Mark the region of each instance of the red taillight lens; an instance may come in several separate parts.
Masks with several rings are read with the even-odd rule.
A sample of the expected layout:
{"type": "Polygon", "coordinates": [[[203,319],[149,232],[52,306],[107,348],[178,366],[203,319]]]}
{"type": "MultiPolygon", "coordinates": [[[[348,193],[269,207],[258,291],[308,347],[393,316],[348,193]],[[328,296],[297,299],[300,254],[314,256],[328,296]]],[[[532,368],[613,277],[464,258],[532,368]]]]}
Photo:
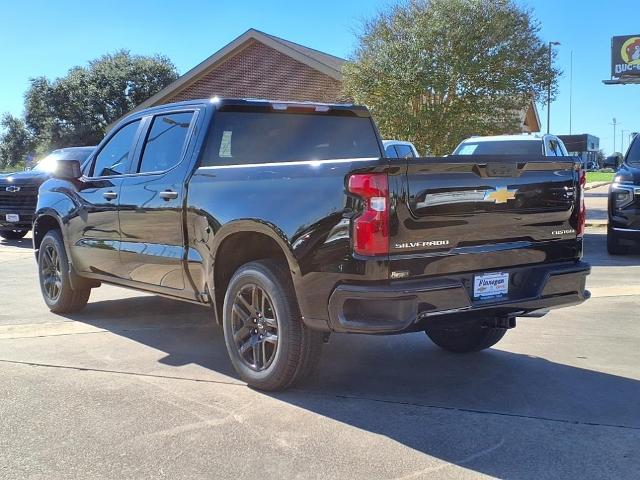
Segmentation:
{"type": "Polygon", "coordinates": [[[579,188],[580,192],[579,199],[578,227],[577,234],[578,237],[582,237],[585,233],[586,219],[585,189],[586,183],[586,171],[583,169],[581,169],[579,179],[579,188]]]}
{"type": "Polygon", "coordinates": [[[389,253],[389,195],[387,174],[355,174],[350,177],[348,186],[349,192],[361,198],[364,202],[364,212],[353,221],[354,251],[361,255],[385,255],[389,253]]]}

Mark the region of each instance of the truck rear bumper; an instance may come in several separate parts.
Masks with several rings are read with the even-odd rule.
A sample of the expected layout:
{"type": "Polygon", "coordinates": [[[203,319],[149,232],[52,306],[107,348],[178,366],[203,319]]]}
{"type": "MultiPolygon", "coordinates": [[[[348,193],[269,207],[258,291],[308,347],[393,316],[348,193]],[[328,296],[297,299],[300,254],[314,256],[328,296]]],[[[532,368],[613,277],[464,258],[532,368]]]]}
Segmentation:
{"type": "Polygon", "coordinates": [[[329,313],[330,329],[339,332],[368,333],[397,333],[417,329],[421,323],[430,317],[456,316],[488,313],[506,316],[540,316],[548,310],[582,303],[591,296],[585,289],[586,276],[590,273],[590,266],[583,262],[567,262],[533,267],[523,267],[499,270],[509,273],[509,295],[498,299],[482,300],[473,299],[473,273],[455,275],[444,278],[414,280],[381,285],[361,285],[343,284],[335,288],[329,299],[329,313]]]}

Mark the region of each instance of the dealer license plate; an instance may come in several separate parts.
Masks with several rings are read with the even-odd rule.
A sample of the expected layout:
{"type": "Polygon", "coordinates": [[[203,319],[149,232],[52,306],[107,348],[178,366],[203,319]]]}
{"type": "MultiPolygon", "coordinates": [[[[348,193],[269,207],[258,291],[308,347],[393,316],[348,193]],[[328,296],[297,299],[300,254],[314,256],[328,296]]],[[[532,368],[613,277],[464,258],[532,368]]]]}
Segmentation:
{"type": "Polygon", "coordinates": [[[509,278],[509,273],[495,272],[484,274],[474,276],[474,298],[479,299],[485,299],[501,297],[508,294],[509,278]]]}
{"type": "Polygon", "coordinates": [[[19,222],[20,219],[18,214],[6,214],[5,217],[6,221],[9,222],[19,222]]]}

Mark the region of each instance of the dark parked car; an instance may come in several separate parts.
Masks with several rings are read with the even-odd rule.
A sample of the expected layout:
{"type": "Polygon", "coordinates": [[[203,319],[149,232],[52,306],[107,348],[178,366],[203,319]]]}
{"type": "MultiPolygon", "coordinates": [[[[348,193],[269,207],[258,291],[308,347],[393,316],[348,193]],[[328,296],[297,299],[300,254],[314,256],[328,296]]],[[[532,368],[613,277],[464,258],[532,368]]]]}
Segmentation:
{"type": "Polygon", "coordinates": [[[308,375],[318,361],[321,345],[331,332],[384,334],[423,331],[440,347],[457,353],[486,349],[500,340],[519,316],[541,316],[550,309],[581,303],[589,296],[584,284],[591,267],[581,261],[585,216],[582,194],[585,177],[572,157],[504,156],[389,159],[383,157],[383,145],[368,111],[359,106],[216,99],[170,104],[133,113],[112,129],[82,170],[74,161],[41,187],[34,233],[41,288],[46,305],[54,312],[78,311],[86,305],[91,289],[103,282],[129,287],[210,306],[222,328],[229,356],[240,377],[253,386],[269,390],[285,388],[308,375]]]}
{"type": "Polygon", "coordinates": [[[41,184],[51,176],[57,165],[57,161],[76,160],[82,163],[96,147],[69,147],[53,151],[37,164],[33,169],[0,176],[0,237],[7,239],[19,239],[25,236],[32,227],[33,218],[36,206],[38,191],[41,184]]]}
{"type": "Polygon", "coordinates": [[[609,168],[618,169],[622,163],[623,161],[623,155],[620,153],[615,153],[615,154],[607,157],[603,160],[603,164],[602,167],[605,168],[609,168]]]}
{"type": "Polygon", "coordinates": [[[640,136],[636,136],[628,150],[624,161],[614,177],[614,182],[610,185],[608,208],[608,226],[607,245],[609,253],[616,255],[627,253],[632,246],[640,244],[640,136]]]}

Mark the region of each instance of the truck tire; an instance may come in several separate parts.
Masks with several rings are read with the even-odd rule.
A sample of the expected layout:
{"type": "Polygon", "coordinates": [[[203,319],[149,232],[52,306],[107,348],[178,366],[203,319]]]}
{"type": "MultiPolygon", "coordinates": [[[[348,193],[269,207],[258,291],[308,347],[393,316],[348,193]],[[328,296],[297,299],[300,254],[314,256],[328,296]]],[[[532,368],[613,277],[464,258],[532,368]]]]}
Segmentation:
{"type": "Polygon", "coordinates": [[[607,250],[610,255],[623,255],[629,252],[627,246],[622,246],[617,236],[613,230],[609,228],[607,231],[607,250]]]}
{"type": "Polygon", "coordinates": [[[40,285],[43,298],[49,309],[55,313],[73,313],[81,310],[86,306],[92,289],[85,286],[73,286],[70,279],[70,267],[60,232],[56,230],[51,230],[44,237],[41,243],[38,254],[38,268],[40,285]]]}
{"type": "Polygon", "coordinates": [[[23,238],[28,232],[28,230],[0,230],[0,237],[1,237],[7,240],[18,240],[23,238]]]}
{"type": "Polygon", "coordinates": [[[302,380],[316,368],[320,357],[322,342],[322,333],[308,328],[303,324],[286,264],[272,260],[261,260],[248,263],[239,268],[232,277],[226,290],[223,309],[223,328],[226,346],[232,363],[240,378],[250,386],[257,389],[269,391],[282,390],[302,380]]]}
{"type": "Polygon", "coordinates": [[[439,347],[450,352],[457,353],[467,353],[480,351],[491,347],[503,338],[507,330],[503,328],[489,327],[478,321],[478,323],[468,324],[458,327],[427,327],[425,332],[434,343],[439,347]]]}

